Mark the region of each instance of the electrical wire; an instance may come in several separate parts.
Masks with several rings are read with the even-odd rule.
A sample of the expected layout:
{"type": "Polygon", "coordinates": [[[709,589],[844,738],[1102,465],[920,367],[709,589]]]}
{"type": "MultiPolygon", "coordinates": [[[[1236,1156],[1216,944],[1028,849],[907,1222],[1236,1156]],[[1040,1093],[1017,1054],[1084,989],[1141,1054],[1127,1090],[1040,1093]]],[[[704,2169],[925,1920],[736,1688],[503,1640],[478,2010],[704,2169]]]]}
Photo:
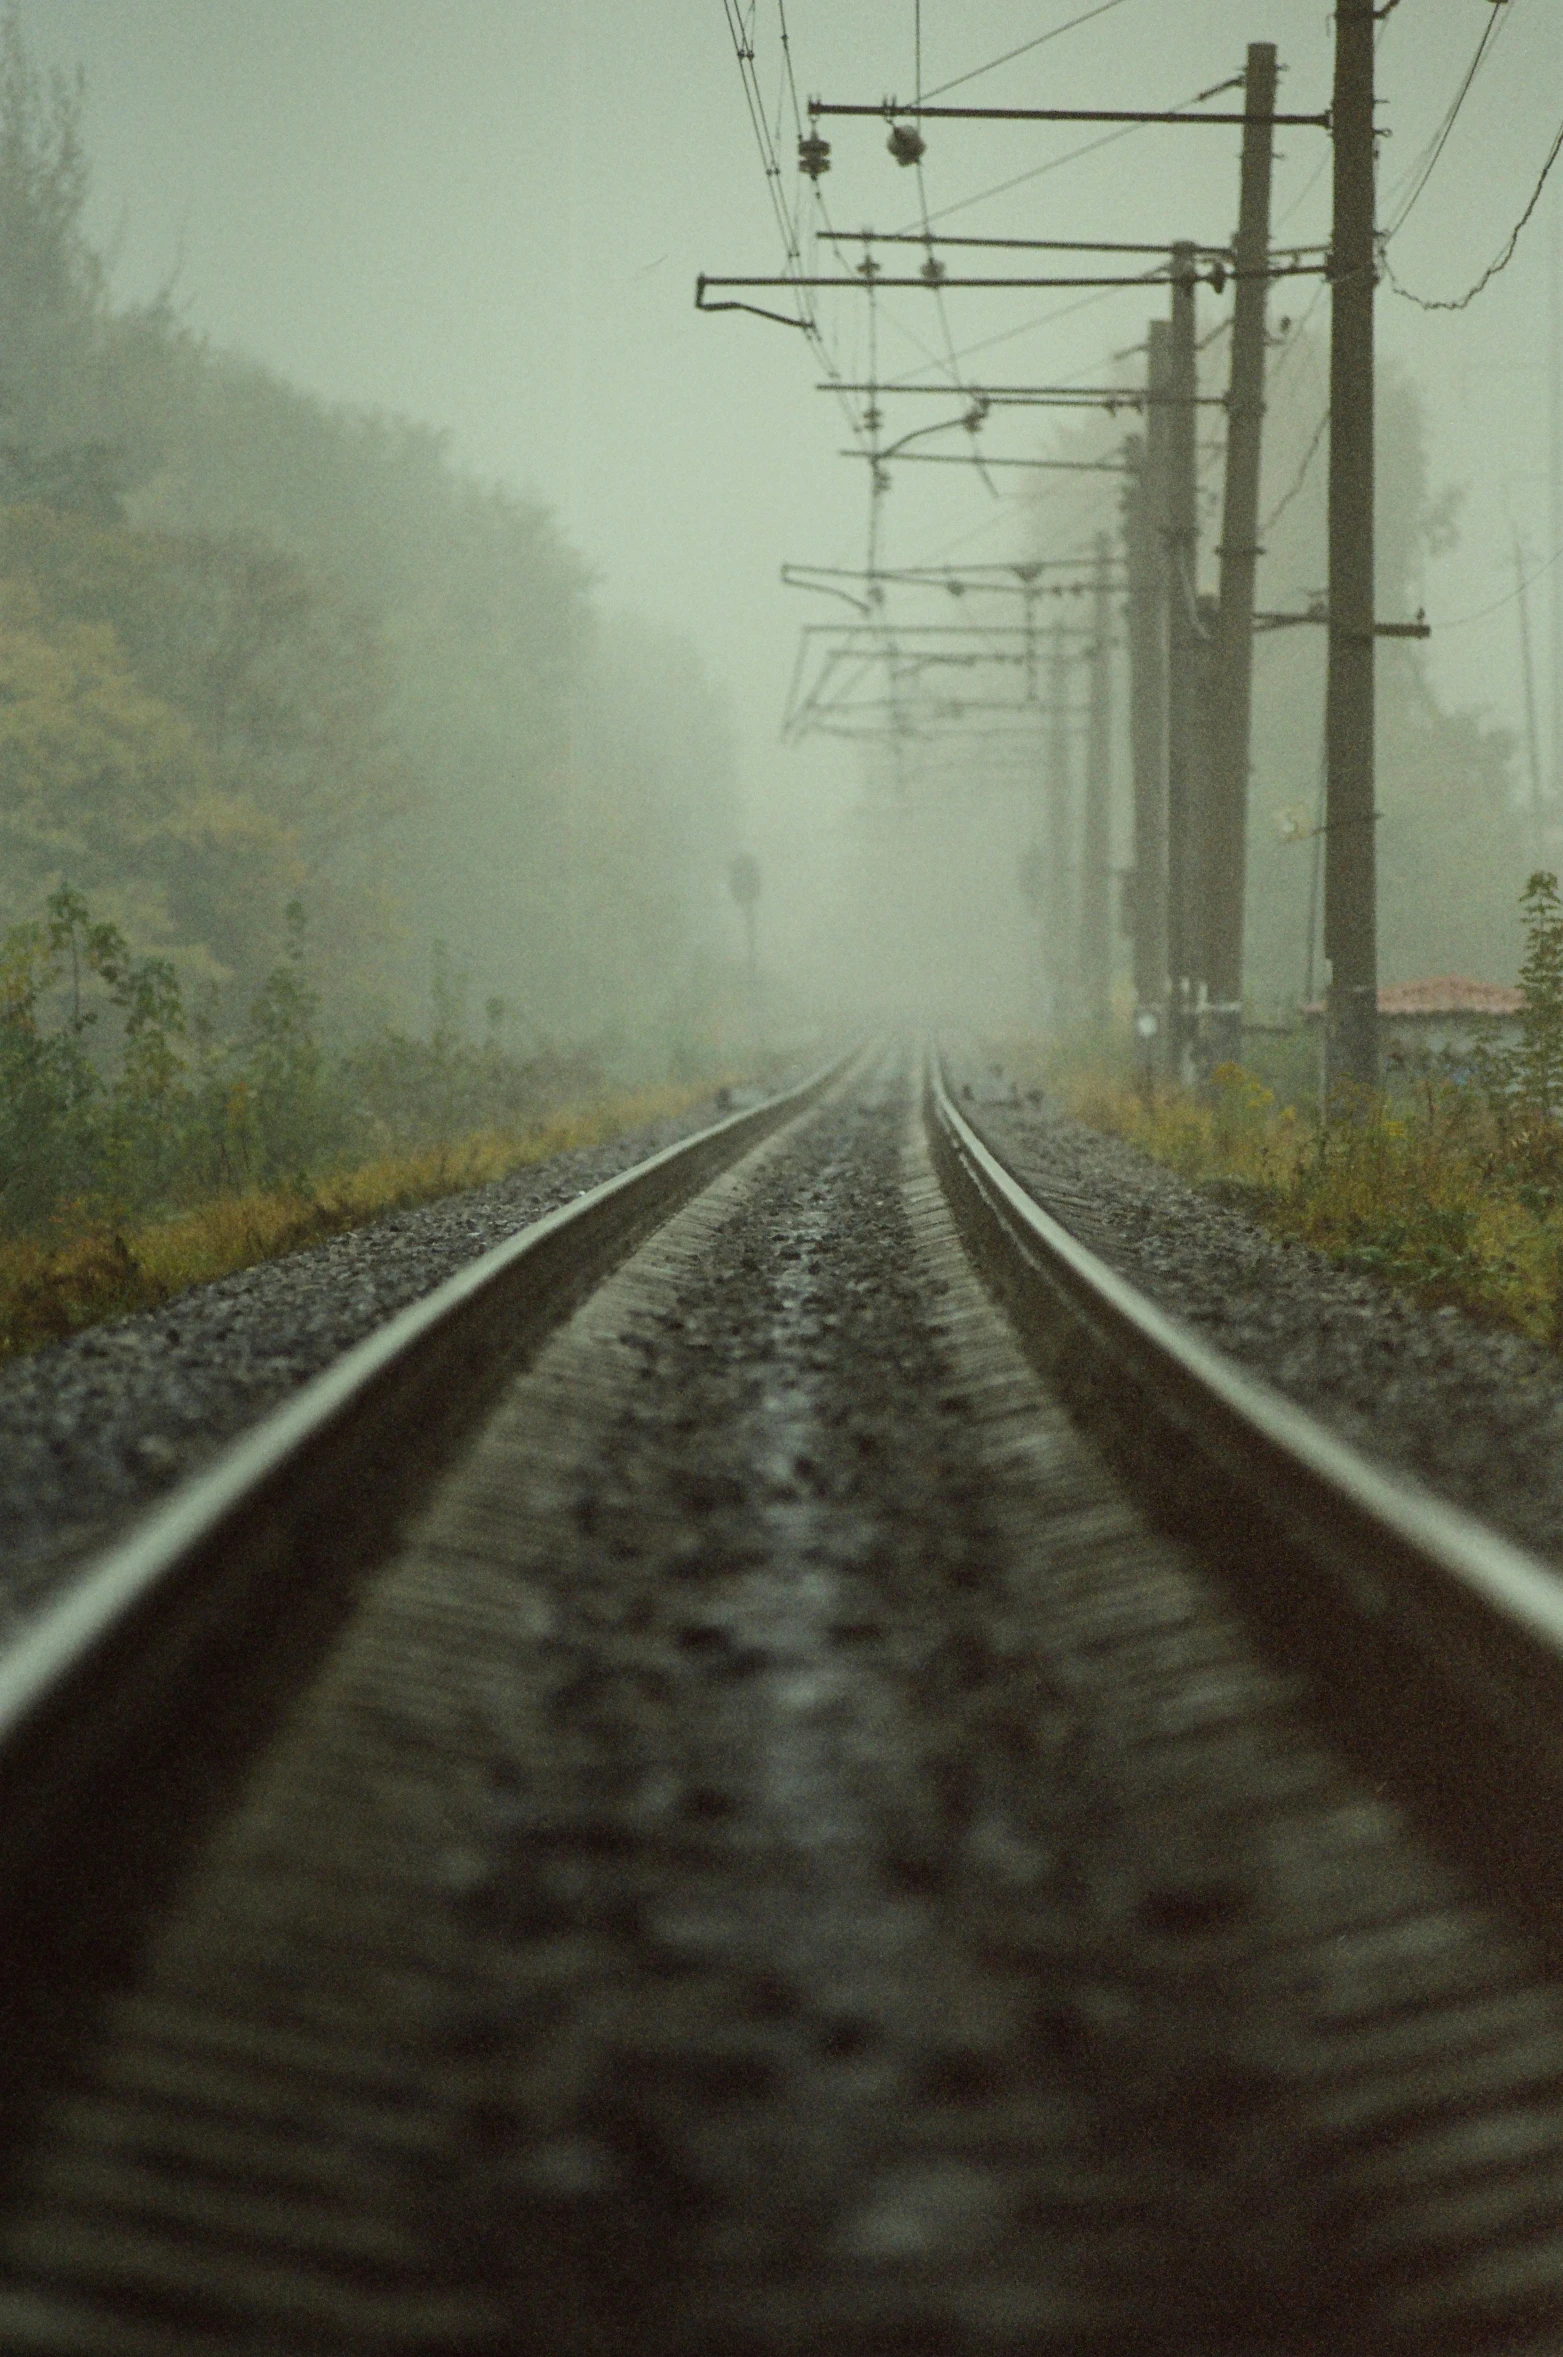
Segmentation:
{"type": "Polygon", "coordinates": [[[1384,244],[1396,235],[1422,194],[1443,152],[1467,96],[1508,12],[1506,8],[1492,7],[1464,76],[1438,130],[1409,171],[1414,183],[1394,219],[1382,233],[1384,244]]]}
{"type": "MultiPolygon", "coordinates": [[[[1016,188],[1149,127],[1142,123],[1130,123],[1116,128],[1036,167],[1031,168],[1007,181],[946,206],[931,216],[931,221],[939,221],[1016,188]]],[[[1169,111],[1179,113],[1212,97],[1242,86],[1246,77],[1240,74],[1193,95],[1169,111]]],[[[903,227],[913,230],[920,229],[922,223],[910,222],[903,227]]]]}
{"type": "MultiPolygon", "coordinates": [[[[1102,15],[1121,4],[1121,0],[1099,0],[1099,4],[1006,53],[939,86],[927,94],[930,99],[942,96],[1029,52],[1102,15]]],[[[923,95],[919,86],[919,105],[923,95]]]]}
{"type": "Polygon", "coordinates": [[[1464,310],[1506,266],[1512,258],[1520,236],[1535,211],[1548,177],[1563,145],[1563,125],[1560,125],[1532,194],[1503,248],[1477,281],[1459,297],[1446,299],[1424,298],[1400,283],[1386,257],[1382,262],[1393,292],[1425,312],[1464,310]]]}
{"type": "Polygon", "coordinates": [[[1264,519],[1260,527],[1261,536],[1267,534],[1284,510],[1300,492],[1320,446],[1330,420],[1330,408],[1326,407],[1315,429],[1304,456],[1290,487],[1264,519]]]}
{"type": "MultiPolygon", "coordinates": [[[[738,0],[721,0],[739,68],[747,108],[783,250],[785,275],[797,277],[807,276],[803,266],[801,212],[790,215],[782,192],[782,173],[776,139],[772,137],[757,71],[754,32],[758,0],[750,7],[747,31],[738,0]]],[[[817,313],[805,287],[794,287],[799,323],[828,381],[839,383],[841,370],[822,333],[817,313]]],[[[784,0],[776,0],[786,88],[800,137],[802,119],[792,64],[784,0]]],[[[843,392],[836,395],[848,432],[861,444],[864,435],[855,410],[843,392]]]]}
{"type": "Polygon", "coordinates": [[[1513,603],[1536,581],[1544,576],[1563,559],[1562,546],[1519,582],[1515,588],[1490,604],[1465,615],[1437,623],[1436,627],[1440,635],[1449,630],[1477,622],[1513,603]]]}
{"type": "Polygon", "coordinates": [[[1328,282],[1321,279],[1300,316],[1293,324],[1288,334],[1279,358],[1270,373],[1271,392],[1296,352],[1305,348],[1302,343],[1302,333],[1322,297],[1328,282]]]}
{"type": "MultiPolygon", "coordinates": [[[[955,358],[964,361],[1111,299],[1123,291],[1123,283],[1137,283],[1130,281],[1091,292],[1080,299],[1059,305],[1020,324],[961,347],[955,358]]],[[[1230,329],[1230,318],[1219,322],[1209,331],[1205,341],[1212,341],[1230,329]]],[[[1142,281],[1148,288],[1167,284],[1165,277],[1149,272],[1142,281]]],[[[885,390],[892,389],[914,371],[906,371],[903,376],[885,379],[885,390]]],[[[1097,363],[1091,363],[1074,373],[1076,377],[1092,373],[1097,363]]]]}
{"type": "Polygon", "coordinates": [[[1327,145],[1314,169],[1288,205],[1277,217],[1273,227],[1278,228],[1296,212],[1304,202],[1331,161],[1331,149],[1327,145]]]}

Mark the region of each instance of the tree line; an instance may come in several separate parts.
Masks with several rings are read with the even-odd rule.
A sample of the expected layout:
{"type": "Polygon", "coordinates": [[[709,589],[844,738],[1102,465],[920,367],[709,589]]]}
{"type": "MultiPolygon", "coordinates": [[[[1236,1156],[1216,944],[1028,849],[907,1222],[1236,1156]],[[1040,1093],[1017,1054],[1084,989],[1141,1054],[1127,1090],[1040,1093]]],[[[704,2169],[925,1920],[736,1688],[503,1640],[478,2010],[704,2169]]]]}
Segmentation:
{"type": "Polygon", "coordinates": [[[723,712],[688,649],[650,629],[602,619],[584,567],[538,502],[463,474],[431,427],[322,403],[246,357],[212,350],[177,319],[173,290],[136,308],[114,303],[105,260],[88,235],[82,83],[36,69],[14,4],[0,21],[0,926],[33,924],[62,887],[81,896],[139,954],[165,960],[191,1004],[202,991],[238,1025],[285,948],[285,908],[303,894],[328,1026],[408,1025],[427,992],[431,939],[458,943],[478,990],[542,1034],[605,1042],[656,1026],[663,1040],[699,1026],[716,980],[711,933],[735,825],[732,752],[723,712]]]}

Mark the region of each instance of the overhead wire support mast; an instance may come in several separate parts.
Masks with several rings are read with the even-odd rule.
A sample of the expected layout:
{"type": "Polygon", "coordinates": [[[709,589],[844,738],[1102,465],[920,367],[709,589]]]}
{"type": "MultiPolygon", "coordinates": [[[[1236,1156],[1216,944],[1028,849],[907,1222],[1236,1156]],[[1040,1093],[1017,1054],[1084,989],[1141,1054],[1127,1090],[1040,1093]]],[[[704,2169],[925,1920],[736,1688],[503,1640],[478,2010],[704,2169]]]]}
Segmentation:
{"type": "Polygon", "coordinates": [[[1326,1028],[1327,1094],[1341,1085],[1372,1092],[1378,1085],[1374,641],[1374,292],[1376,279],[1374,161],[1374,0],[1337,0],[1335,21],[1332,288],[1328,518],[1328,664],[1326,693],[1325,954],[1329,964],[1326,1028]]]}
{"type": "Polygon", "coordinates": [[[1275,46],[1254,42],[1247,49],[1244,84],[1248,108],[1241,153],[1239,224],[1235,245],[1238,279],[1232,330],[1218,602],[1212,660],[1208,744],[1206,871],[1203,879],[1206,931],[1205,977],[1209,995],[1204,1046],[1206,1063],[1239,1062],[1241,1055],[1247,815],[1251,750],[1253,604],[1259,547],[1259,505],[1266,338],[1265,306],[1273,145],[1270,128],[1276,79],[1275,46]]]}

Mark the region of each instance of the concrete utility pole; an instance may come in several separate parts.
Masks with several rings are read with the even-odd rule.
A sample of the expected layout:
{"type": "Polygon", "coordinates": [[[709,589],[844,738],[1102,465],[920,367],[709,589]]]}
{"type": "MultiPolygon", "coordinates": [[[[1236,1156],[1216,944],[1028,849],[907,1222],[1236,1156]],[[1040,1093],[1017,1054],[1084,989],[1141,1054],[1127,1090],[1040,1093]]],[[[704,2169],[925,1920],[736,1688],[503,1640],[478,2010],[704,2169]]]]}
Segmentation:
{"type": "Polygon", "coordinates": [[[1324,946],[1330,969],[1326,1026],[1326,1091],[1345,1081],[1370,1090],[1378,1084],[1374,697],[1374,30],[1374,0],[1337,0],[1332,122],[1334,143],[1328,529],[1328,671],[1326,701],[1326,808],[1324,946]]]}
{"type": "Polygon", "coordinates": [[[1055,621],[1050,633],[1048,668],[1049,729],[1046,762],[1047,829],[1049,896],[1046,946],[1053,1028],[1059,1031],[1074,1019],[1077,997],[1075,966],[1073,789],[1071,771],[1070,717],[1067,709],[1068,657],[1064,624],[1055,621]]]}
{"type": "MultiPolygon", "coordinates": [[[[1548,446],[1548,482],[1549,548],[1563,547],[1563,189],[1553,189],[1549,240],[1548,446]]],[[[1549,586],[1550,654],[1550,716],[1551,794],[1554,802],[1563,801],[1563,584],[1554,565],[1549,586]]]]}
{"type": "Polygon", "coordinates": [[[1104,1030],[1110,1015],[1111,947],[1111,616],[1108,584],[1109,542],[1106,534],[1097,534],[1094,547],[1093,630],[1088,650],[1090,690],[1084,785],[1084,806],[1080,908],[1080,967],[1084,1017],[1089,1025],[1104,1030]]]}
{"type": "Polygon", "coordinates": [[[757,946],[757,908],[761,887],[761,875],[758,863],[751,853],[741,852],[730,861],[729,886],[732,897],[741,912],[745,932],[747,981],[752,1021],[758,1026],[759,994],[759,976],[757,946]]]}
{"type": "Polygon", "coordinates": [[[1168,621],[1166,798],[1167,802],[1167,940],[1169,991],[1164,1068],[1176,1082],[1189,1079],[1197,997],[1196,912],[1196,850],[1201,834],[1199,671],[1200,625],[1197,604],[1197,536],[1195,292],[1196,264],[1194,244],[1182,241],[1172,247],[1172,296],[1166,401],[1166,515],[1164,535],[1168,621]]]}
{"type": "Polygon", "coordinates": [[[1239,215],[1234,252],[1235,275],[1222,532],[1209,739],[1207,870],[1205,880],[1209,1051],[1213,1062],[1240,1059],[1246,878],[1246,826],[1251,756],[1252,646],[1264,392],[1267,280],[1276,64],[1275,46],[1256,42],[1247,49],[1239,215]]]}
{"type": "Polygon", "coordinates": [[[1531,813],[1531,869],[1540,870],[1544,864],[1543,790],[1524,550],[1516,531],[1513,544],[1519,622],[1531,813]]]}
{"type": "Polygon", "coordinates": [[[1124,510],[1125,551],[1129,585],[1126,615],[1130,665],[1130,734],[1133,786],[1133,866],[1129,915],[1133,946],[1135,1061],[1140,1086],[1146,1089],[1164,1060],[1160,1043],[1167,1016],[1165,747],[1166,643],[1164,519],[1167,408],[1158,397],[1167,391],[1170,323],[1160,319],[1149,324],[1147,347],[1147,427],[1144,442],[1131,447],[1134,470],[1127,483],[1124,510]]]}

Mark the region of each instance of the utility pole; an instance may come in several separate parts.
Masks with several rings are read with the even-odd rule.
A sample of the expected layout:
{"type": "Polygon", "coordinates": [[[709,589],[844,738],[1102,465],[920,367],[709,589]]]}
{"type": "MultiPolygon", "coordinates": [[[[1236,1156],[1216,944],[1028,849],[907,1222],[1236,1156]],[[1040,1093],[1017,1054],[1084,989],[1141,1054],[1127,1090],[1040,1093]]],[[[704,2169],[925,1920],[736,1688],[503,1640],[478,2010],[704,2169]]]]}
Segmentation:
{"type": "Polygon", "coordinates": [[[761,873],[757,860],[749,852],[740,852],[731,861],[729,871],[729,889],[743,919],[746,947],[746,966],[750,1019],[755,1047],[759,1046],[760,1022],[760,994],[757,937],[757,908],[761,887],[761,873]]]}
{"type": "Polygon", "coordinates": [[[1544,841],[1541,766],[1524,552],[1517,531],[1514,536],[1513,551],[1519,621],[1531,812],[1532,870],[1540,870],[1544,863],[1544,841]]]}
{"type": "Polygon", "coordinates": [[[1097,534],[1094,551],[1093,628],[1088,654],[1090,689],[1084,785],[1084,806],[1080,908],[1080,968],[1084,1018],[1094,1030],[1104,1031],[1110,1014],[1111,946],[1111,663],[1110,659],[1109,542],[1106,534],[1097,534]]]}
{"type": "Polygon", "coordinates": [[[1164,1067],[1175,1082],[1188,1079],[1196,999],[1195,907],[1195,854],[1200,832],[1198,675],[1196,409],[1195,296],[1195,246],[1182,241],[1172,247],[1172,293],[1166,400],[1166,513],[1164,533],[1168,622],[1166,798],[1167,802],[1167,941],[1169,994],[1164,1067]]]}
{"type": "Polygon", "coordinates": [[[1134,471],[1127,485],[1124,512],[1125,551],[1129,585],[1126,615],[1130,665],[1130,734],[1133,786],[1133,854],[1131,916],[1135,1010],[1135,1067],[1140,1086],[1146,1092],[1165,1057],[1160,1043],[1167,1016],[1165,733],[1166,637],[1164,522],[1169,322],[1157,319],[1149,324],[1147,344],[1147,423],[1144,441],[1133,446],[1134,471]]]}
{"type": "MultiPolygon", "coordinates": [[[[1548,487],[1549,547],[1563,548],[1563,193],[1555,189],[1551,201],[1549,250],[1548,439],[1548,487]]],[[[1550,652],[1550,717],[1551,793],[1554,803],[1563,801],[1563,585],[1554,564],[1549,588],[1550,652]]]]}
{"type": "Polygon", "coordinates": [[[1326,703],[1325,955],[1330,969],[1326,1023],[1326,1090],[1345,1082],[1372,1091],[1378,1083],[1375,800],[1374,591],[1374,0],[1337,0],[1333,104],[1333,220],[1330,273],[1332,288],[1328,525],[1328,669],[1326,703]]]}
{"type": "Polygon", "coordinates": [[[1046,762],[1047,827],[1049,899],[1047,930],[1047,969],[1050,983],[1051,1019],[1056,1032],[1073,1020],[1075,996],[1073,904],[1074,857],[1070,730],[1070,719],[1066,706],[1068,679],[1067,643],[1063,624],[1055,621],[1050,633],[1048,668],[1049,729],[1046,762]]]}
{"type": "Polygon", "coordinates": [[[1275,46],[1257,42],[1247,48],[1239,216],[1234,251],[1235,274],[1222,532],[1209,739],[1207,871],[1205,876],[1209,1049],[1216,1062],[1240,1059],[1246,881],[1246,828],[1251,750],[1252,646],[1264,392],[1267,281],[1276,65],[1275,46]]]}

